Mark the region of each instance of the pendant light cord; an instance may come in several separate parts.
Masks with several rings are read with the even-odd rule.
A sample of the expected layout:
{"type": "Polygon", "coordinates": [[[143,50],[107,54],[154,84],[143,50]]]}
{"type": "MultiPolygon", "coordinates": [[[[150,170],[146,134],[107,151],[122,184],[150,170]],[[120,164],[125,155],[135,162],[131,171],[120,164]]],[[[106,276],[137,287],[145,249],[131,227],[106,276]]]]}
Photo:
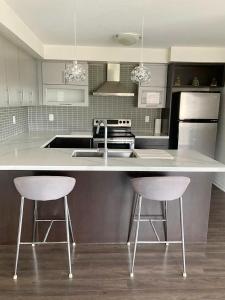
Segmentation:
{"type": "Polygon", "coordinates": [[[144,38],[144,15],[142,18],[141,34],[141,50],[140,63],[142,66],[143,62],[143,52],[144,38]]]}
{"type": "Polygon", "coordinates": [[[78,60],[77,59],[77,33],[76,28],[77,30],[76,25],[76,21],[77,23],[76,16],[76,12],[74,12],[74,61],[78,60]]]}
{"type": "Polygon", "coordinates": [[[74,62],[78,61],[77,60],[77,2],[78,1],[74,0],[74,12],[73,17],[74,33],[74,62]]]}

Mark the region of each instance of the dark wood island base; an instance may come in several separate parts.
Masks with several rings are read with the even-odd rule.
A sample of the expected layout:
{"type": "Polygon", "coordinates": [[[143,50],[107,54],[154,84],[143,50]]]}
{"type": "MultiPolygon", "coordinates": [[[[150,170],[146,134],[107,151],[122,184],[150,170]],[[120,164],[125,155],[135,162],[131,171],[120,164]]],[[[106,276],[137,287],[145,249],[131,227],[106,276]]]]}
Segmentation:
{"type": "MultiPolygon", "coordinates": [[[[66,175],[75,177],[77,181],[75,188],[69,197],[69,203],[74,230],[75,238],[77,243],[126,243],[133,200],[133,193],[130,181],[130,177],[167,175],[174,176],[176,175],[187,176],[191,178],[191,183],[184,196],[184,211],[185,239],[187,243],[206,242],[207,238],[211,193],[211,173],[181,173],[171,172],[167,173],[151,172],[147,172],[143,173],[139,172],[100,172],[90,171],[56,172],[6,171],[0,171],[0,182],[1,186],[0,195],[0,244],[16,244],[19,212],[19,196],[16,191],[13,184],[13,179],[19,176],[55,174],[56,175],[66,175]]],[[[179,210],[178,201],[169,202],[168,213],[168,239],[176,239],[180,237],[179,214],[179,210]]],[[[25,205],[22,240],[27,241],[32,241],[33,207],[33,201],[26,200],[25,205]]],[[[39,206],[40,217],[59,217],[63,218],[63,201],[60,200],[53,204],[41,203],[39,206]]],[[[64,224],[60,222],[62,224],[56,224],[49,237],[49,240],[61,240],[65,238],[65,228],[64,224]]],[[[143,199],[143,209],[148,213],[156,213],[160,212],[161,208],[159,204],[143,199]]],[[[141,232],[141,239],[156,239],[153,233],[151,227],[145,224],[141,232]]],[[[48,224],[39,225],[39,237],[42,239],[48,224]]],[[[162,240],[164,236],[163,227],[159,223],[158,228],[162,240]]]]}

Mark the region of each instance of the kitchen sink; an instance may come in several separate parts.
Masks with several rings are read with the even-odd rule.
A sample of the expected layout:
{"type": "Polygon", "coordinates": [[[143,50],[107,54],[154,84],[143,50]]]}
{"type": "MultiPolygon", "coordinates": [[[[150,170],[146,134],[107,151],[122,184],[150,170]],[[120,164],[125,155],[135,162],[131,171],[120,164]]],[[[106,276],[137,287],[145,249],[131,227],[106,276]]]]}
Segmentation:
{"type": "MultiPolygon", "coordinates": [[[[104,157],[104,150],[102,149],[77,149],[79,150],[74,150],[72,157],[104,157]]],[[[136,158],[136,153],[132,150],[114,150],[110,149],[109,151],[108,149],[108,158],[136,158]]]]}

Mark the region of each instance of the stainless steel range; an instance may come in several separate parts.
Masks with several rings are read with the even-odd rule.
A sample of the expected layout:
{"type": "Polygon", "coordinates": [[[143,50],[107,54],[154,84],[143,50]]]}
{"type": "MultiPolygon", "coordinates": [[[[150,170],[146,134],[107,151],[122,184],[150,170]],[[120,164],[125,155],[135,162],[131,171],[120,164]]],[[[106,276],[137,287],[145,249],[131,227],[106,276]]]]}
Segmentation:
{"type": "Polygon", "coordinates": [[[105,137],[105,126],[107,123],[107,148],[114,149],[134,149],[135,141],[135,137],[133,133],[131,131],[131,120],[129,119],[94,119],[93,124],[93,144],[94,148],[102,148],[104,147],[105,137]]]}

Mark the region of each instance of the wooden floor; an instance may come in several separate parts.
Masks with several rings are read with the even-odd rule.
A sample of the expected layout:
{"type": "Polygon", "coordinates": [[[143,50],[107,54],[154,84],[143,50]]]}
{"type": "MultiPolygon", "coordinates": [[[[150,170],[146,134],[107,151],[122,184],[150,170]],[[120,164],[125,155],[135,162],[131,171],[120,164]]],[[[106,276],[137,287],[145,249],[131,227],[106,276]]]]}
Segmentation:
{"type": "Polygon", "coordinates": [[[179,247],[170,245],[166,252],[164,246],[139,246],[137,254],[135,276],[132,280],[129,276],[129,263],[127,247],[123,245],[76,245],[76,254],[73,258],[73,271],[75,277],[71,280],[67,279],[67,260],[65,247],[41,246],[34,248],[27,246],[22,247],[19,265],[18,279],[15,283],[12,278],[15,254],[15,246],[0,246],[0,299],[45,299],[62,300],[60,299],[101,300],[151,299],[182,300],[191,299],[196,300],[203,299],[210,300],[225,299],[225,194],[214,188],[211,210],[208,241],[208,245],[187,245],[187,267],[188,276],[186,280],[181,277],[181,255],[179,247]]]}

